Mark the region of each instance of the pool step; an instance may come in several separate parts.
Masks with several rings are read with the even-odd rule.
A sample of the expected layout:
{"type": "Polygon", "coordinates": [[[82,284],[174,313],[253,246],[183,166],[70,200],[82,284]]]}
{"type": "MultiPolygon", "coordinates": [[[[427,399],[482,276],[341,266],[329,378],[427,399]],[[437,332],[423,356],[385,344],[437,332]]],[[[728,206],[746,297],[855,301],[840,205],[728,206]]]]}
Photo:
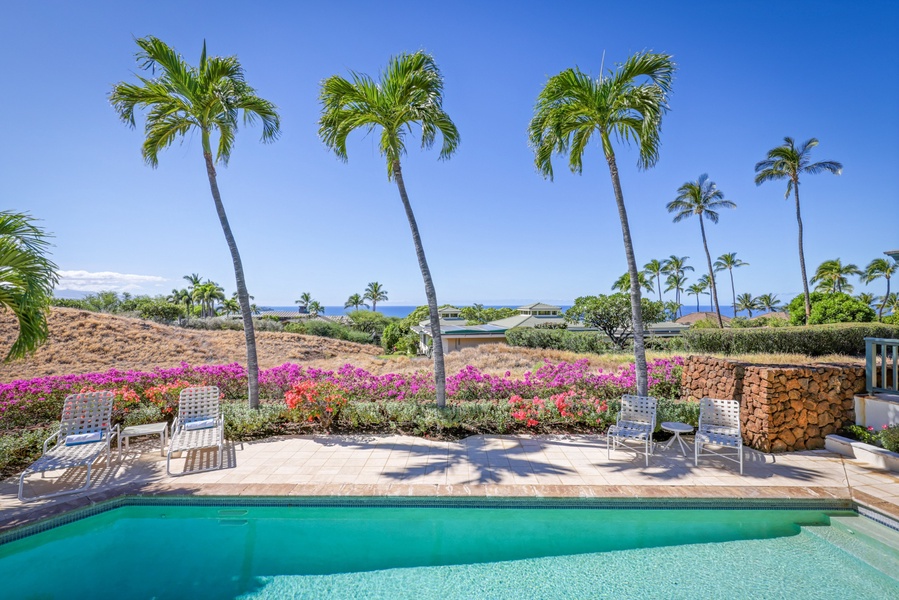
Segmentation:
{"type": "Polygon", "coordinates": [[[831,525],[801,525],[802,532],[820,538],[864,562],[888,576],[899,581],[899,534],[883,527],[863,517],[830,517],[831,525]]]}

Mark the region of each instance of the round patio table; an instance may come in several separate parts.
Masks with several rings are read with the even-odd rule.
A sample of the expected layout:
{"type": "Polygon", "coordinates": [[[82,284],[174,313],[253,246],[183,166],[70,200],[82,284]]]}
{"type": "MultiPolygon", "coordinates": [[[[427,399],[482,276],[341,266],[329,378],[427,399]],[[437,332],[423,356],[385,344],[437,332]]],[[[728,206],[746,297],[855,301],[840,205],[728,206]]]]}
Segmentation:
{"type": "Polygon", "coordinates": [[[676,439],[679,444],[684,456],[687,457],[687,448],[680,436],[683,433],[693,433],[693,427],[688,424],[680,422],[664,422],[660,424],[663,430],[674,434],[672,438],[667,443],[664,448],[669,449],[676,439]]]}

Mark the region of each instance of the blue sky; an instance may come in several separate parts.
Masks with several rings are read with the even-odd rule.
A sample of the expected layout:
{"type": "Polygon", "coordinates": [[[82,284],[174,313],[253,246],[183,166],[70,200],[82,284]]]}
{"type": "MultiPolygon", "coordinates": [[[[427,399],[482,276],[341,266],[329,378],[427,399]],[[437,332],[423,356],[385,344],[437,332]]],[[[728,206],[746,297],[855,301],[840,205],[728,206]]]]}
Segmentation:
{"type": "MultiPolygon", "coordinates": [[[[784,200],[785,184],[753,184],[753,165],[786,136],[820,139],[814,158],[842,161],[844,174],[806,177],[801,187],[808,268],[836,257],[863,266],[899,244],[899,109],[899,66],[894,45],[899,33],[899,6],[893,2],[688,3],[652,2],[247,3],[20,2],[5,7],[0,27],[0,65],[4,90],[0,120],[0,192],[3,208],[30,212],[55,234],[54,259],[65,274],[62,289],[126,289],[134,293],[164,293],[187,284],[180,277],[196,272],[234,291],[232,263],[214,211],[196,135],[164,152],[155,171],[140,158],[141,129],[130,130],[118,120],[106,98],[114,82],[134,79],[134,37],[155,34],[196,64],[204,38],[210,54],[238,55],[256,92],[278,105],[284,133],[276,144],[261,144],[259,128],[241,129],[229,167],[219,169],[219,185],[244,262],[249,290],[260,305],[288,305],[306,291],[325,305],[340,304],[374,280],[389,290],[390,304],[424,304],[423,287],[401,203],[371,137],[353,136],[347,165],[334,158],[317,139],[319,81],[352,70],[376,74],[392,54],[423,49],[433,54],[445,77],[445,107],[461,132],[461,146],[449,162],[412,144],[403,166],[440,302],[500,304],[541,300],[565,304],[580,295],[603,293],[627,267],[606,162],[595,145],[587,151],[583,176],[573,175],[558,161],[554,183],[537,175],[525,133],[535,99],[547,78],[573,65],[596,76],[604,53],[607,67],[644,48],[672,54],[678,66],[670,112],[663,123],[661,160],[651,171],[637,171],[635,150],[618,147],[618,161],[638,262],[684,254],[700,272],[704,259],[697,220],[673,224],[665,208],[681,184],[706,172],[738,207],[707,230],[712,257],[732,251],[751,265],[735,271],[738,292],[776,293],[785,301],[801,290],[793,202],[784,200]]],[[[882,292],[882,281],[855,291],[882,292]]]]}

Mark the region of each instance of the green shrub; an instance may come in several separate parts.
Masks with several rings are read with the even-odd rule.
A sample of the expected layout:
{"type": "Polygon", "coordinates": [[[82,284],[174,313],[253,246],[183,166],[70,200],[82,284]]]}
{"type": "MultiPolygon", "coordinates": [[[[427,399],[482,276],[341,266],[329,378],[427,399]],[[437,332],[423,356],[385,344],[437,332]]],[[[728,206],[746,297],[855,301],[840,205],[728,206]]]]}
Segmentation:
{"type": "Polygon", "coordinates": [[[657,407],[657,424],[668,421],[685,423],[695,427],[698,426],[699,410],[699,401],[682,400],[659,397],[657,407]]]}
{"type": "Polygon", "coordinates": [[[222,405],[225,439],[239,441],[268,437],[281,432],[281,426],[286,420],[285,416],[286,406],[283,402],[261,402],[258,409],[251,409],[246,402],[226,402],[222,405]]]}
{"type": "Polygon", "coordinates": [[[351,322],[351,329],[371,335],[381,335],[387,326],[391,324],[391,319],[379,312],[363,310],[358,310],[350,312],[348,316],[351,322]]]}
{"type": "Polygon", "coordinates": [[[661,351],[681,351],[685,350],[685,346],[683,337],[679,335],[678,336],[663,338],[662,337],[648,336],[644,338],[644,342],[646,350],[661,351]]]}
{"type": "Polygon", "coordinates": [[[864,337],[896,338],[899,334],[899,327],[891,325],[873,324],[846,324],[793,327],[711,330],[685,331],[683,337],[686,349],[692,352],[730,354],[782,353],[815,356],[834,354],[861,356],[865,353],[864,337]]]}
{"type": "MultiPolygon", "coordinates": [[[[192,317],[183,321],[182,325],[188,328],[206,330],[228,330],[243,331],[243,319],[227,317],[216,317],[200,318],[192,317]]],[[[279,332],[285,330],[285,326],[278,321],[264,318],[254,318],[253,321],[255,331],[272,331],[279,332]]]]}
{"type": "Polygon", "coordinates": [[[176,320],[183,315],[183,310],[182,306],[158,300],[143,303],[138,306],[138,313],[141,318],[162,322],[171,322],[176,320]]]}
{"type": "Polygon", "coordinates": [[[604,333],[598,332],[575,332],[564,329],[543,329],[520,327],[506,331],[506,338],[508,343],[513,346],[519,346],[533,348],[563,350],[581,353],[591,353],[602,354],[611,351],[613,346],[604,333]]]}
{"type": "Polygon", "coordinates": [[[371,334],[353,330],[338,323],[330,321],[315,319],[311,319],[302,322],[290,323],[284,326],[284,330],[288,332],[343,340],[365,344],[374,344],[373,339],[371,334]]]}
{"type": "Polygon", "coordinates": [[[70,308],[85,310],[89,310],[88,306],[83,300],[62,298],[53,298],[51,301],[51,306],[57,307],[70,308]]]}
{"type": "MultiPolygon", "coordinates": [[[[872,308],[863,302],[845,293],[834,293],[812,292],[810,295],[811,309],[809,325],[874,321],[876,314],[872,308]]],[[[790,317],[790,323],[794,325],[801,325],[805,323],[805,312],[804,297],[801,293],[793,299],[787,307],[790,317]]]]}
{"type": "Polygon", "coordinates": [[[58,429],[58,425],[55,426],[21,430],[0,435],[0,477],[5,477],[20,471],[39,458],[42,452],[42,443],[58,429]]]}
{"type": "Polygon", "coordinates": [[[880,431],[880,438],[882,446],[889,451],[899,453],[899,425],[892,425],[880,431]]]}
{"type": "Polygon", "coordinates": [[[690,329],[719,329],[718,322],[708,318],[704,318],[706,319],[701,319],[694,322],[690,325],[690,329]]]}
{"type": "Polygon", "coordinates": [[[167,419],[158,406],[154,405],[142,405],[134,409],[125,414],[122,427],[127,427],[160,422],[167,419]]]}

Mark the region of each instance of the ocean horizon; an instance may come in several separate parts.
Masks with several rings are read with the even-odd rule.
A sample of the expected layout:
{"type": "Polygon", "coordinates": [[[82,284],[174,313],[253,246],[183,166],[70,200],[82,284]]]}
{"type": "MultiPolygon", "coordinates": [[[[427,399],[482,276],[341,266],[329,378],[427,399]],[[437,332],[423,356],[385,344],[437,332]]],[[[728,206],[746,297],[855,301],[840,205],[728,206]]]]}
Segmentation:
{"type": "MultiPolygon", "coordinates": [[[[389,317],[405,318],[418,307],[416,306],[388,305],[387,306],[379,305],[377,311],[389,317]]],[[[337,316],[350,314],[354,309],[346,309],[341,306],[324,306],[324,316],[337,316]]],[[[682,311],[683,315],[699,312],[713,312],[713,308],[709,305],[700,305],[698,312],[695,306],[682,305],[682,311]]],[[[291,306],[268,306],[260,307],[261,311],[298,311],[297,305],[291,306]]],[[[733,307],[721,305],[722,316],[730,317],[731,319],[734,315],[733,307]]],[[[503,308],[507,305],[483,305],[487,308],[503,308]]],[[[563,312],[572,306],[570,305],[560,305],[563,312]]],[[[740,316],[749,316],[744,310],[740,316]]],[[[755,316],[763,313],[760,311],[752,315],[755,316]]],[[[369,310],[362,308],[361,310],[369,310]]]]}

